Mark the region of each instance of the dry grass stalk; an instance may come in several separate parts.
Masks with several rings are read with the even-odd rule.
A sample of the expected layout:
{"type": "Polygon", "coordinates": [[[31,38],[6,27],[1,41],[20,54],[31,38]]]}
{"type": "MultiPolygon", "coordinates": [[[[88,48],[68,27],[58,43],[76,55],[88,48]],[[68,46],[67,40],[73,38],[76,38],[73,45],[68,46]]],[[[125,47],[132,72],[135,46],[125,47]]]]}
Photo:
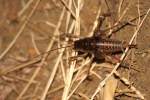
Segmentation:
{"type": "Polygon", "coordinates": [[[71,99],[70,98],[77,89],[78,88],[81,83],[82,85],[82,82],[86,79],[87,75],[83,75],[85,76],[82,76],[82,78],[74,88],[70,93],[67,98],[67,99],[71,99]]]}
{"type": "Polygon", "coordinates": [[[69,90],[71,91],[67,99],[69,99],[77,89],[80,85],[81,83],[82,85],[82,82],[86,79],[87,75],[87,73],[86,75],[84,69],[83,71],[84,66],[88,64],[90,61],[90,59],[86,59],[88,60],[85,60],[85,62],[83,62],[81,66],[80,67],[80,68],[77,73],[75,77],[72,79],[71,86],[71,88],[76,80],[77,82],[78,78],[80,79],[78,80],[80,80],[74,88],[73,90],[69,90]],[[79,78],[80,75],[82,77],[79,78]],[[82,74],[83,74],[83,75],[82,76],[82,74]]]}
{"type": "MultiPolygon", "coordinates": [[[[55,76],[56,72],[58,68],[58,67],[61,57],[63,54],[64,49],[62,49],[62,53],[59,54],[57,61],[55,64],[51,74],[48,81],[43,93],[40,99],[41,100],[45,100],[48,90],[50,87],[55,76]]],[[[63,16],[64,18],[65,9],[64,7],[60,17],[58,24],[54,32],[54,36],[55,35],[59,34],[57,33],[60,26],[62,22],[63,16]]],[[[48,49],[46,50],[49,51],[50,51],[51,47],[52,47],[53,41],[51,41],[51,42],[48,49]]]]}
{"type": "MultiPolygon", "coordinates": [[[[16,35],[12,41],[8,46],[0,55],[0,60],[4,57],[13,46],[14,45],[16,41],[20,36],[23,32],[23,31],[25,28],[30,19],[34,13],[37,7],[40,3],[41,0],[37,0],[34,7],[33,8],[29,14],[25,19],[26,19],[18,31],[16,35]]],[[[32,1],[34,0],[30,0],[32,1]]]]}
{"type": "Polygon", "coordinates": [[[1,71],[0,76],[5,75],[11,72],[18,71],[16,70],[22,69],[28,66],[36,63],[40,61],[41,61],[41,56],[37,57],[30,61],[23,64],[19,65],[15,67],[9,68],[7,68],[1,71]]]}
{"type": "Polygon", "coordinates": [[[59,90],[64,88],[64,85],[61,85],[55,88],[50,90],[47,94],[48,95],[55,92],[59,91],[59,90]]]}
{"type": "Polygon", "coordinates": [[[118,11],[118,15],[120,18],[121,10],[122,6],[124,2],[124,0],[121,0],[119,4],[118,11]]]}
{"type": "MultiPolygon", "coordinates": [[[[65,85],[62,97],[62,100],[67,100],[68,95],[71,88],[71,84],[74,71],[76,62],[72,62],[69,69],[67,73],[69,74],[65,74],[68,76],[66,76],[66,80],[65,83],[66,81],[65,85]]],[[[79,0],[77,4],[77,8],[75,8],[76,10],[76,14],[75,19],[76,17],[75,26],[75,33],[78,34],[76,33],[80,34],[80,19],[79,14],[81,9],[80,8],[80,0],[79,0]]],[[[68,6],[65,5],[65,8],[66,6],[68,10],[69,9],[68,6]]],[[[72,55],[73,56],[76,54],[73,52],[72,55]]]]}
{"type": "MultiPolygon", "coordinates": [[[[100,90],[101,92],[102,87],[105,85],[107,80],[115,73],[118,68],[120,64],[121,63],[117,63],[116,65],[110,74],[101,82],[100,83],[97,88],[93,95],[92,94],[91,100],[93,100],[96,95],[100,90]]],[[[131,39],[130,40],[129,45],[131,45],[136,35],[138,34],[139,30],[141,27],[143,23],[147,17],[150,11],[150,9],[148,9],[148,10],[142,21],[141,20],[140,24],[138,28],[134,33],[131,39]]],[[[122,55],[120,59],[122,61],[125,57],[129,49],[128,46],[125,51],[122,55]]]]}
{"type": "Polygon", "coordinates": [[[43,93],[40,100],[45,100],[47,93],[52,83],[55,76],[56,72],[58,68],[58,66],[60,62],[61,58],[63,54],[64,49],[62,49],[62,53],[60,53],[57,59],[57,62],[55,64],[51,74],[49,78],[43,93]]]}
{"type": "MultiPolygon", "coordinates": [[[[111,76],[110,79],[107,80],[105,85],[103,89],[102,87],[102,91],[101,95],[102,93],[101,98],[103,100],[113,100],[116,88],[117,88],[117,81],[118,83],[117,79],[114,78],[114,76],[111,76]]],[[[111,21],[109,22],[110,21],[106,22],[109,23],[109,27],[116,26],[121,20],[123,18],[129,7],[129,3],[128,5],[125,9],[121,15],[121,11],[120,13],[124,0],[122,0],[119,5],[118,12],[119,19],[118,20],[115,24],[111,23],[111,21]]],[[[108,35],[112,34],[113,29],[110,29],[109,33],[108,34],[108,35]]],[[[108,9],[110,10],[109,6],[108,5],[107,1],[105,1],[108,9]]]]}
{"type": "Polygon", "coordinates": [[[35,0],[32,0],[28,1],[28,2],[18,14],[18,17],[21,17],[22,15],[29,7],[33,2],[35,0]]]}
{"type": "MultiPolygon", "coordinates": [[[[71,62],[71,64],[68,69],[65,69],[64,64],[62,57],[65,50],[65,48],[63,48],[59,51],[62,53],[60,53],[54,66],[44,89],[41,96],[38,96],[38,100],[40,97],[40,100],[45,100],[48,95],[55,92],[59,91],[59,90],[64,88],[62,96],[62,100],[67,100],[71,98],[71,97],[86,78],[88,74],[84,74],[85,71],[84,66],[88,64],[90,61],[90,59],[87,59],[84,61],[82,63],[78,68],[74,68],[76,67],[76,62],[71,62]],[[55,77],[57,69],[60,68],[62,73],[61,76],[62,77],[65,84],[52,90],[48,91],[50,88],[55,77]],[[76,77],[73,77],[74,73],[76,73],[76,77]],[[79,81],[76,85],[75,82],[79,81]],[[74,83],[75,84],[74,89],[73,87],[74,83]],[[60,67],[57,66],[61,65],[60,66],[60,67]]],[[[82,5],[84,4],[82,0],[74,1],[76,0],[69,0],[69,1],[68,5],[64,0],[61,0],[64,6],[59,20],[57,26],[52,23],[48,22],[46,22],[46,24],[54,28],[55,28],[54,35],[54,36],[59,36],[59,29],[62,23],[62,21],[64,17],[65,9],[67,9],[67,17],[65,29],[66,33],[72,33],[72,31],[75,27],[74,31],[75,35],[80,35],[80,10],[82,9],[82,5]],[[71,8],[71,6],[75,6],[75,15],[71,8]],[[71,20],[71,16],[73,16],[73,21],[71,20]]],[[[45,53],[43,57],[43,58],[40,56],[27,63],[23,64],[12,69],[8,69],[1,73],[1,75],[3,75],[16,70],[23,68],[27,66],[35,63],[40,62],[39,66],[36,69],[30,79],[31,80],[22,80],[28,82],[19,95],[17,99],[18,100],[22,99],[35,98],[37,93],[39,89],[40,83],[36,84],[38,83],[34,80],[37,75],[38,75],[40,70],[48,56],[48,53],[45,53]],[[31,84],[35,83],[36,87],[33,93],[33,94],[23,97],[23,96],[27,91],[31,85],[31,84]]],[[[112,100],[115,92],[116,86],[117,86],[116,79],[114,79],[113,74],[118,75],[119,79],[122,80],[128,87],[130,84],[131,89],[136,92],[137,95],[142,99],[144,98],[142,94],[134,87],[131,84],[127,79],[119,77],[121,76],[117,74],[117,69],[121,63],[117,63],[116,65],[109,75],[101,82],[99,84],[97,88],[91,98],[91,100],[94,99],[97,93],[102,90],[102,89],[105,84],[105,87],[103,91],[104,92],[103,99],[104,100],[112,100]],[[113,89],[110,87],[113,83],[113,89]]],[[[141,20],[139,16],[139,21],[137,29],[136,29],[134,34],[129,43],[130,45],[136,37],[140,28],[148,14],[150,9],[149,10],[141,22],[141,20]]],[[[117,25],[122,18],[123,18],[126,13],[128,9],[128,7],[126,7],[122,15],[120,15],[122,5],[123,5],[124,0],[122,0],[120,3],[118,11],[119,13],[119,19],[117,23],[116,23],[117,25]]],[[[93,34],[93,32],[97,25],[97,19],[99,18],[101,11],[101,5],[100,7],[97,16],[92,29],[91,34],[93,34]]],[[[102,78],[97,73],[92,70],[95,66],[93,63],[89,73],[94,75],[101,80],[102,78]]],[[[32,42],[34,47],[38,54],[40,54],[40,53],[37,48],[36,45],[33,34],[31,34],[32,42]]],[[[50,42],[47,48],[46,52],[51,50],[52,47],[55,39],[57,38],[55,37],[50,42]]],[[[84,94],[79,92],[80,93],[76,93],[85,99],[89,100],[89,97],[84,94]]],[[[121,60],[123,60],[129,48],[126,48],[126,49],[121,58],[121,60]]],[[[66,54],[66,59],[67,57],[68,59],[70,55],[69,53],[66,49],[66,52],[68,52],[68,54],[66,54]]],[[[38,4],[34,7],[32,14],[31,13],[31,17],[38,4]]],[[[139,4],[138,6],[138,13],[140,17],[140,15],[139,4]]],[[[22,12],[23,12],[29,7],[27,6],[25,7],[24,8],[22,12]]],[[[73,56],[77,55],[73,51],[72,56],[73,56]]],[[[24,26],[25,27],[30,17],[29,15],[27,22],[24,26]]],[[[19,34],[21,34],[23,30],[19,29],[21,30],[19,34]]],[[[17,34],[16,36],[16,40],[20,35],[17,38],[17,34]]],[[[37,4],[40,0],[36,2],[37,4]]],[[[32,2],[27,2],[29,3],[28,5],[32,2]]],[[[67,45],[66,43],[64,46],[67,45]]],[[[114,67],[109,67],[112,68],[114,67]]]]}
{"type": "MultiPolygon", "coordinates": [[[[30,86],[32,82],[35,78],[39,72],[41,68],[41,65],[42,67],[44,63],[48,56],[48,54],[44,54],[44,55],[39,65],[39,68],[38,66],[31,77],[30,81],[25,87],[18,97],[17,100],[21,100],[20,99],[25,93],[30,86]]],[[[64,13],[63,11],[59,20],[56,28],[55,27],[54,35],[55,35],[59,34],[57,33],[59,28],[61,24],[62,19],[64,14],[64,13]]],[[[53,46],[54,40],[50,41],[50,42],[47,48],[46,52],[50,51],[51,47],[53,46]]],[[[44,98],[44,96],[41,97],[44,98]]],[[[44,93],[44,95],[45,95],[45,94],[44,93]]]]}
{"type": "Polygon", "coordinates": [[[102,77],[96,73],[96,72],[91,70],[90,73],[90,74],[95,75],[100,81],[102,78],[102,77]]]}
{"type": "Polygon", "coordinates": [[[79,95],[85,100],[91,100],[88,98],[89,97],[84,94],[79,92],[78,95],[79,95]]]}
{"type": "Polygon", "coordinates": [[[115,93],[116,87],[117,89],[117,85],[118,81],[117,83],[118,80],[113,76],[112,75],[106,83],[103,89],[102,95],[101,96],[102,100],[113,100],[115,93]]]}
{"type": "Polygon", "coordinates": [[[101,5],[98,10],[96,18],[94,22],[94,24],[90,33],[88,34],[91,36],[92,36],[94,31],[96,28],[98,24],[98,21],[100,20],[98,20],[101,13],[101,8],[102,10],[101,5]]]}
{"type": "Polygon", "coordinates": [[[60,0],[65,7],[70,13],[75,20],[76,18],[76,16],[73,12],[70,7],[69,8],[67,4],[64,0],[60,0]]]}
{"type": "MultiPolygon", "coordinates": [[[[64,89],[63,95],[62,98],[64,100],[69,99],[71,96],[77,88],[82,82],[85,78],[85,77],[81,79],[81,80],[76,87],[75,89],[74,87],[74,89],[69,96],[69,98],[68,97],[69,91],[72,91],[70,90],[73,84],[78,76],[78,74],[79,74],[81,70],[78,70],[77,74],[78,73],[76,77],[72,80],[72,77],[75,69],[75,65],[74,64],[76,63],[72,63],[70,66],[70,68],[68,72],[70,74],[67,75],[68,79],[66,79],[66,84],[67,84],[65,88],[64,89]]],[[[80,15],[80,11],[82,8],[83,2],[79,0],[77,3],[77,6],[74,0],[73,3],[75,7],[76,15],[75,28],[74,33],[77,35],[81,34],[80,33],[80,18],[79,13],[80,15]]]]}
{"type": "MultiPolygon", "coordinates": [[[[71,20],[71,14],[68,10],[67,14],[66,25],[66,32],[68,32],[69,27],[69,23],[71,20]]],[[[72,5],[72,0],[68,0],[69,4],[68,3],[68,8],[71,9],[72,5]]]]}
{"type": "Polygon", "coordinates": [[[66,76],[65,67],[63,64],[63,60],[61,59],[60,63],[61,73],[62,71],[62,75],[64,82],[66,80],[66,76]]]}
{"type": "Polygon", "coordinates": [[[40,52],[37,47],[35,40],[34,33],[31,33],[31,40],[34,48],[37,54],[40,55],[40,52]]]}
{"type": "Polygon", "coordinates": [[[140,93],[141,92],[137,90],[132,84],[133,83],[130,83],[126,78],[119,76],[121,75],[117,72],[114,73],[115,75],[116,76],[127,86],[133,91],[131,92],[135,92],[137,94],[136,98],[137,97],[141,99],[144,99],[144,96],[140,93]]]}
{"type": "MultiPolygon", "coordinates": [[[[131,4],[130,2],[125,9],[121,15],[120,12],[121,11],[117,11],[120,13],[118,13],[119,17],[117,22],[113,24],[115,25],[112,26],[117,26],[121,20],[122,20],[129,8],[131,4]]],[[[113,31],[111,28],[108,34],[109,35],[111,35],[113,31]]],[[[121,10],[121,8],[120,8],[122,5],[122,3],[120,3],[119,8],[118,10],[121,10]]],[[[122,2],[123,2],[123,1],[122,0],[122,2]]]]}

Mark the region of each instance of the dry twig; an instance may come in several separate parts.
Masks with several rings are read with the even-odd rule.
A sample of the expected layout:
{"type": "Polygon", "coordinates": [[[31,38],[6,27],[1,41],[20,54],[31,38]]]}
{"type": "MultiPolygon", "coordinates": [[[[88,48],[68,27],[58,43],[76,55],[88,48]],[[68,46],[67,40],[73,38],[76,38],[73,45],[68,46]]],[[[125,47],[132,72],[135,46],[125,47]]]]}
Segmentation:
{"type": "MultiPolygon", "coordinates": [[[[116,65],[110,74],[101,82],[100,83],[97,88],[93,95],[92,94],[91,100],[93,100],[96,95],[100,90],[101,92],[102,87],[104,86],[106,82],[109,78],[110,77],[116,72],[120,64],[121,63],[117,63],[116,65]]],[[[140,24],[138,28],[134,33],[131,39],[130,40],[129,45],[131,45],[135,37],[138,33],[143,23],[147,17],[150,11],[150,10],[149,8],[146,14],[140,24]]],[[[129,49],[129,47],[127,47],[125,51],[122,55],[120,59],[122,61],[125,57],[129,49]]],[[[145,97],[141,98],[141,99],[145,99],[143,98],[145,97]]]]}

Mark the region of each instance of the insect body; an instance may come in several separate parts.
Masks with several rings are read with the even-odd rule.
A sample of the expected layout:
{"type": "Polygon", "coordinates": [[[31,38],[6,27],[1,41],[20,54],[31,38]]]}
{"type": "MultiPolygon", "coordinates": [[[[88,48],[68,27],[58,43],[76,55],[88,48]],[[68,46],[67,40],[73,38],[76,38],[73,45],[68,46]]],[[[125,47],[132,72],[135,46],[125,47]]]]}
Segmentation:
{"type": "Polygon", "coordinates": [[[117,40],[107,38],[95,37],[88,37],[86,38],[85,38],[78,40],[74,42],[74,49],[77,51],[86,52],[92,54],[93,54],[96,59],[103,59],[105,55],[109,55],[114,54],[121,52],[123,52],[123,51],[127,46],[127,44],[125,42],[117,40]]]}
{"type": "Polygon", "coordinates": [[[139,16],[130,20],[130,21],[124,23],[120,23],[117,25],[115,25],[104,30],[101,30],[101,27],[104,20],[107,16],[101,17],[99,19],[98,24],[95,30],[94,31],[93,36],[89,37],[85,37],[85,38],[74,41],[73,44],[67,46],[54,49],[51,50],[45,53],[49,53],[49,52],[64,48],[71,47],[73,46],[74,48],[75,51],[80,51],[81,53],[85,52],[83,53],[88,53],[94,55],[94,58],[99,59],[97,60],[101,59],[105,59],[105,56],[110,56],[114,54],[116,54],[122,52],[123,52],[126,47],[130,47],[131,48],[137,46],[135,45],[128,45],[125,41],[121,41],[113,39],[108,38],[111,36],[104,34],[107,31],[116,27],[117,29],[112,31],[112,33],[116,33],[118,31],[122,28],[123,28],[128,25],[130,25],[129,22],[133,22],[134,21],[140,17],[142,17],[146,14],[143,14],[139,16]],[[119,26],[120,24],[120,27],[117,28],[117,26],[119,26]]]}
{"type": "MultiPolygon", "coordinates": [[[[106,31],[104,30],[103,32],[101,29],[102,24],[105,18],[105,17],[104,15],[103,19],[99,19],[99,22],[97,27],[94,31],[94,33],[92,37],[88,37],[81,39],[75,41],[74,44],[74,49],[77,51],[86,52],[92,54],[97,59],[104,59],[107,55],[109,56],[113,54],[117,54],[118,53],[123,52],[126,47],[130,47],[131,48],[137,46],[135,45],[128,45],[125,41],[121,41],[113,39],[110,39],[106,34],[102,33],[106,31]]],[[[124,23],[121,27],[114,31],[112,32],[114,33],[118,31],[122,28],[126,26],[127,24],[128,26],[128,23],[124,23]]],[[[131,22],[137,19],[138,18],[135,18],[131,20],[129,21],[131,22]]],[[[140,16],[141,18],[144,14],[140,16]]]]}
{"type": "Polygon", "coordinates": [[[78,51],[81,51],[90,53],[94,53],[95,51],[99,51],[101,53],[111,54],[115,53],[120,52],[126,47],[126,43],[121,41],[110,39],[105,39],[97,37],[90,37],[82,39],[81,39],[74,42],[74,49],[78,51]]]}

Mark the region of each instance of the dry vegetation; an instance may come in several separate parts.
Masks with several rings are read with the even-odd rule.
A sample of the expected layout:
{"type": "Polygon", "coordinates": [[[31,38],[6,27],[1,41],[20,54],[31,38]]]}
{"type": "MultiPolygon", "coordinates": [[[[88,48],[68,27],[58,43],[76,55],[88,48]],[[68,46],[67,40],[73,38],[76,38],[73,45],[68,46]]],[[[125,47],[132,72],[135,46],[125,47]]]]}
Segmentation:
{"type": "MultiPolygon", "coordinates": [[[[0,100],[69,100],[121,100],[125,100],[150,99],[150,90],[148,90],[150,82],[149,75],[150,45],[149,46],[150,34],[150,30],[148,29],[150,24],[149,20],[150,4],[149,0],[76,0],[12,0],[0,0],[0,66],[0,100]],[[120,40],[129,41],[129,44],[135,43],[138,44],[138,49],[132,49],[126,48],[123,54],[120,54],[120,58],[121,62],[128,62],[129,65],[125,68],[121,67],[119,62],[114,65],[104,62],[99,64],[95,63],[91,63],[91,58],[87,58],[79,57],[72,47],[66,47],[71,45],[72,41],[84,37],[91,36],[97,26],[99,15],[110,12],[111,16],[107,18],[102,27],[105,29],[109,27],[115,26],[123,22],[128,22],[132,24],[122,29],[111,37],[120,40]],[[129,22],[129,20],[141,15],[141,14],[145,13],[144,17],[139,17],[135,22],[129,22]]],[[[111,34],[116,27],[107,31],[107,34],[111,34]]]]}

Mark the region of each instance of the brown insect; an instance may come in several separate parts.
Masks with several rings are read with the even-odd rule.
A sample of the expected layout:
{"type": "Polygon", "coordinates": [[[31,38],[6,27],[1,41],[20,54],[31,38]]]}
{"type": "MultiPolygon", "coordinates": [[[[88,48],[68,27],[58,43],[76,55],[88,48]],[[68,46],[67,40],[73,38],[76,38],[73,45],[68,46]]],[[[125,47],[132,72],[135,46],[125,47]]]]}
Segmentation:
{"type": "MultiPolygon", "coordinates": [[[[125,23],[121,23],[121,26],[120,23],[118,25],[108,28],[104,30],[101,30],[100,27],[101,27],[103,22],[105,18],[104,16],[102,19],[100,17],[99,23],[97,27],[94,32],[93,36],[89,37],[86,37],[82,39],[77,40],[73,42],[73,45],[69,45],[67,46],[54,49],[51,50],[47,52],[40,54],[42,55],[46,53],[48,53],[59,49],[71,47],[73,46],[73,49],[78,52],[82,54],[85,53],[87,53],[91,55],[92,54],[96,60],[104,60],[106,56],[110,56],[114,54],[116,54],[122,52],[123,52],[126,47],[132,47],[130,48],[137,46],[135,45],[128,45],[125,41],[121,41],[113,39],[108,38],[110,37],[110,36],[105,34],[105,32],[112,28],[116,27],[118,28],[111,33],[114,33],[118,31],[128,25],[130,25],[130,23],[126,22],[125,23]]],[[[143,14],[140,16],[132,19],[128,22],[132,22],[134,21],[140,17],[142,17],[146,14],[143,14]]]]}
{"type": "MultiPolygon", "coordinates": [[[[98,26],[95,30],[93,36],[89,37],[86,37],[82,39],[77,40],[73,42],[73,45],[70,45],[63,47],[52,49],[50,51],[44,52],[39,55],[35,57],[30,61],[22,65],[22,64],[17,66],[14,70],[12,67],[12,69],[5,72],[6,73],[1,73],[0,76],[13,71],[17,69],[16,68],[20,69],[21,68],[25,67],[25,66],[33,64],[41,61],[42,60],[41,57],[46,54],[59,49],[65,48],[74,47],[74,50],[77,51],[81,51],[81,53],[85,52],[86,53],[94,55],[95,58],[100,61],[101,60],[105,60],[105,57],[110,55],[111,57],[114,54],[118,53],[123,52],[123,50],[127,47],[135,47],[135,45],[129,45],[125,42],[117,40],[112,39],[108,38],[110,37],[104,34],[109,28],[105,30],[100,30],[100,28],[102,24],[102,20],[100,20],[98,26]]],[[[121,25],[120,26],[119,28],[117,27],[117,30],[113,30],[113,33],[117,32],[119,30],[127,25],[130,25],[128,24],[130,23],[126,22],[121,25]]],[[[128,22],[132,22],[134,21],[140,17],[142,17],[146,14],[142,14],[142,15],[131,20],[128,22]]],[[[115,27],[117,26],[113,26],[112,28],[115,27]]]]}
{"type": "MultiPolygon", "coordinates": [[[[128,45],[125,41],[121,41],[113,39],[110,39],[108,35],[107,37],[103,32],[105,31],[100,30],[100,28],[102,24],[102,20],[103,20],[105,19],[100,19],[99,23],[97,28],[95,29],[94,34],[92,37],[88,37],[81,39],[75,41],[74,44],[74,50],[82,52],[90,53],[91,54],[95,56],[93,57],[97,60],[101,60],[106,58],[105,57],[115,54],[119,53],[124,51],[126,47],[134,47],[137,45],[128,45]]],[[[121,29],[121,28],[117,30],[114,31],[116,32],[121,29]]],[[[125,24],[121,26],[122,27],[126,26],[125,25],[125,24]]],[[[130,23],[126,23],[126,25],[128,24],[130,23]]],[[[131,21],[133,21],[132,19],[131,21]]]]}
{"type": "Polygon", "coordinates": [[[78,40],[74,42],[74,49],[77,51],[86,52],[92,54],[93,54],[96,59],[104,59],[106,55],[110,55],[118,53],[123,51],[127,46],[128,45],[124,42],[120,41],[107,38],[103,39],[105,38],[97,37],[88,37],[90,38],[86,38],[78,40]]]}

